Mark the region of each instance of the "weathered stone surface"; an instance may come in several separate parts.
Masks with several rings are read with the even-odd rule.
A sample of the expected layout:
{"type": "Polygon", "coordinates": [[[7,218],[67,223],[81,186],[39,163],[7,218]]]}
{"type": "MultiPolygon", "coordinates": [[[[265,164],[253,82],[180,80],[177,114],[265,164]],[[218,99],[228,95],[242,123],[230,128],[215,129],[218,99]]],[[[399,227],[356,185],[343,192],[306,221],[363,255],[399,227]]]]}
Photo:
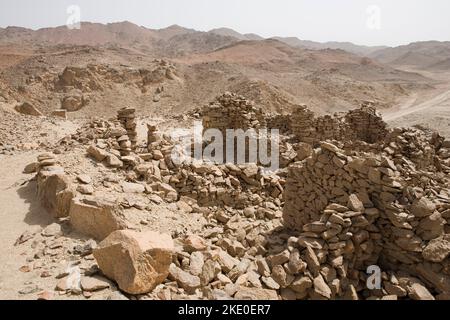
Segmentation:
{"type": "Polygon", "coordinates": [[[422,285],[418,283],[414,283],[408,288],[409,294],[410,297],[415,300],[435,300],[434,298],[428,290],[427,288],[422,285]]]}
{"type": "Polygon", "coordinates": [[[419,217],[424,217],[429,216],[436,210],[436,206],[428,199],[425,197],[423,197],[415,201],[411,207],[411,212],[414,216],[419,217]]]}
{"type": "Polygon", "coordinates": [[[79,232],[99,240],[106,238],[111,232],[118,230],[125,229],[126,225],[121,215],[119,210],[114,203],[100,199],[92,198],[74,198],[71,203],[69,217],[70,215],[70,222],[74,229],[79,232]]]}
{"type": "Polygon", "coordinates": [[[197,276],[191,274],[179,268],[174,264],[171,264],[169,268],[169,272],[170,278],[176,281],[177,281],[178,285],[184,289],[189,293],[194,293],[196,289],[200,287],[201,283],[200,278],[197,276]]]}
{"type": "Polygon", "coordinates": [[[123,191],[123,192],[128,193],[144,193],[145,191],[145,186],[141,184],[137,183],[123,182],[121,184],[123,191]]]}
{"type": "Polygon", "coordinates": [[[88,154],[96,160],[100,162],[106,159],[109,154],[104,150],[91,145],[91,146],[88,147],[87,152],[88,154]]]}
{"type": "Polygon", "coordinates": [[[183,241],[183,246],[184,250],[190,253],[197,251],[202,251],[206,250],[207,246],[205,240],[199,236],[195,235],[188,235],[183,241]]]}
{"type": "Polygon", "coordinates": [[[70,204],[76,192],[66,176],[63,174],[56,174],[44,175],[40,174],[38,178],[38,196],[43,207],[47,209],[54,217],[64,217],[69,216],[70,204]]]}
{"type": "Polygon", "coordinates": [[[104,279],[100,277],[82,277],[81,280],[81,287],[83,291],[89,291],[87,292],[97,291],[109,288],[110,286],[109,282],[104,279]]]}
{"type": "Polygon", "coordinates": [[[449,256],[450,252],[450,235],[446,234],[438,238],[431,240],[423,251],[422,254],[425,259],[429,261],[436,262],[441,262],[445,260],[449,256]]]}
{"type": "Polygon", "coordinates": [[[93,253],[101,271],[109,278],[115,280],[121,290],[131,294],[142,294],[150,292],[167,278],[174,251],[174,246],[173,241],[169,235],[156,233],[151,231],[139,233],[131,230],[120,230],[112,233],[104,240],[98,246],[93,253]]]}
{"type": "Polygon", "coordinates": [[[14,109],[18,112],[22,114],[34,116],[43,116],[42,112],[41,112],[35,107],[29,103],[27,102],[22,103],[24,104],[18,105],[14,109]]]}
{"type": "Polygon", "coordinates": [[[234,296],[235,299],[240,300],[278,300],[278,296],[276,291],[274,290],[265,289],[261,288],[256,288],[240,287],[237,291],[234,296]]]}

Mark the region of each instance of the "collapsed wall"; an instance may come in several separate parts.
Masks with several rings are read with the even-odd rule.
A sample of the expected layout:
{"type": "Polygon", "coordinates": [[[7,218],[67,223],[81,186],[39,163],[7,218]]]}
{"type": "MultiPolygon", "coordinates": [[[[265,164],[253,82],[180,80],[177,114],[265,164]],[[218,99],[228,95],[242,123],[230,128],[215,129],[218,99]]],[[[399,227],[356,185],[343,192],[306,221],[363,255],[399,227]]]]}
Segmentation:
{"type": "MultiPolygon", "coordinates": [[[[450,260],[448,256],[450,249],[447,232],[450,219],[450,191],[445,184],[440,184],[429,177],[428,182],[420,187],[413,183],[414,179],[405,174],[405,167],[412,163],[401,164],[398,158],[379,155],[358,153],[350,154],[328,142],[321,142],[320,147],[314,150],[311,156],[290,166],[284,194],[285,202],[283,217],[286,227],[301,232],[298,240],[307,243],[319,255],[323,257],[322,264],[336,266],[336,260],[341,261],[337,267],[339,280],[356,291],[365,289],[365,272],[367,266],[377,264],[386,270],[406,272],[414,277],[420,278],[433,293],[442,294],[450,292],[450,260]]],[[[332,288],[334,278],[327,284],[332,288]]]]}

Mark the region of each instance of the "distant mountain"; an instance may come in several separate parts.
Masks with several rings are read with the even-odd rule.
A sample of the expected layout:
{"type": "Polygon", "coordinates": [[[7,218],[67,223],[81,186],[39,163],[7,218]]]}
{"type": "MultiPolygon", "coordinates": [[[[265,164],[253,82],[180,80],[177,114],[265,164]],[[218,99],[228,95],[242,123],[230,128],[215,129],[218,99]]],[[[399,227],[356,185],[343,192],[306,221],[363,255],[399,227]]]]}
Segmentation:
{"type": "MultiPolygon", "coordinates": [[[[264,41],[264,38],[256,34],[242,34],[230,28],[220,28],[202,32],[175,25],[160,29],[151,29],[126,21],[122,22],[104,24],[98,23],[82,22],[80,29],[71,30],[64,26],[34,30],[18,27],[0,28],[0,45],[28,45],[29,47],[47,45],[87,45],[91,46],[104,45],[112,45],[125,48],[133,48],[149,54],[171,57],[176,57],[199,53],[207,53],[243,41],[264,41]]],[[[447,70],[448,62],[450,58],[450,42],[440,42],[436,41],[418,42],[393,48],[361,46],[348,42],[332,42],[322,43],[299,39],[295,37],[274,37],[273,39],[293,47],[313,50],[340,49],[361,56],[369,57],[377,61],[394,66],[413,66],[421,68],[442,68],[447,70]]]]}
{"type": "Polygon", "coordinates": [[[352,43],[348,42],[329,42],[323,43],[306,40],[301,40],[295,37],[274,37],[274,39],[281,41],[291,46],[310,49],[314,50],[333,49],[339,49],[362,56],[366,56],[376,51],[383,49],[388,47],[377,46],[373,47],[356,45],[352,43]]]}
{"type": "Polygon", "coordinates": [[[409,66],[426,69],[429,68],[439,68],[439,66],[449,71],[448,62],[450,58],[450,42],[428,41],[424,42],[417,42],[402,46],[391,48],[382,49],[372,53],[370,56],[377,61],[395,66],[409,66]]]}
{"type": "Polygon", "coordinates": [[[239,38],[215,33],[202,32],[174,25],[161,29],[149,29],[126,21],[122,22],[105,24],[98,23],[82,22],[80,29],[69,29],[65,26],[50,28],[43,28],[35,31],[30,29],[14,27],[9,27],[4,29],[0,29],[0,45],[17,44],[24,44],[40,46],[43,45],[87,45],[91,46],[106,45],[113,45],[121,47],[129,47],[138,48],[150,53],[153,53],[164,56],[176,56],[193,53],[212,51],[240,40],[239,38]]]}
{"type": "Polygon", "coordinates": [[[213,29],[208,32],[222,36],[233,37],[240,40],[264,40],[264,38],[256,34],[250,33],[246,34],[242,34],[232,29],[228,28],[216,28],[218,29],[213,29]]]}

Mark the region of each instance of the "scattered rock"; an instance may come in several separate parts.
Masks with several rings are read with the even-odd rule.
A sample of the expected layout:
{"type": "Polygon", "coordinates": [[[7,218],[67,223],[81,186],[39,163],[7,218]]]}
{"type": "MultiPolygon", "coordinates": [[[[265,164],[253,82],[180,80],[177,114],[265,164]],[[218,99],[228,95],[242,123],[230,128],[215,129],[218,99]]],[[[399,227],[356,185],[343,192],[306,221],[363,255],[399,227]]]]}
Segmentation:
{"type": "Polygon", "coordinates": [[[172,261],[172,255],[174,252],[174,245],[171,236],[154,232],[146,232],[140,233],[129,230],[120,230],[112,233],[104,240],[98,246],[93,253],[100,269],[108,278],[115,280],[118,284],[121,290],[131,294],[143,294],[152,291],[155,287],[166,279],[169,273],[169,267],[172,261]]]}

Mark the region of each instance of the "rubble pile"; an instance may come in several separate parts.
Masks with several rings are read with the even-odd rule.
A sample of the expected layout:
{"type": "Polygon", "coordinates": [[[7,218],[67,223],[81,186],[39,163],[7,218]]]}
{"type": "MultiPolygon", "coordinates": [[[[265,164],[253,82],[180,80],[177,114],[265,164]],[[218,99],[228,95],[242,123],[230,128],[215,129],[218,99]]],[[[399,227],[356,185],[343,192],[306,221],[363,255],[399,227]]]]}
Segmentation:
{"type": "Polygon", "coordinates": [[[263,175],[256,164],[246,164],[242,165],[226,164],[222,165],[206,164],[195,163],[181,167],[176,174],[173,174],[170,180],[170,184],[182,195],[195,199],[200,206],[229,206],[235,208],[245,208],[246,206],[259,205],[266,201],[272,201],[279,207],[282,202],[282,197],[284,180],[276,175],[263,175]]]}
{"type": "MultiPolygon", "coordinates": [[[[27,173],[37,172],[38,194],[44,207],[67,223],[67,229],[95,240],[84,257],[73,257],[85,247],[67,251],[75,261],[82,260],[84,282],[69,288],[66,283],[57,283],[58,291],[91,297],[90,288],[98,286],[100,292],[116,285],[129,297],[136,299],[315,299],[415,299],[419,300],[448,299],[450,292],[450,199],[449,178],[450,144],[438,135],[418,128],[387,130],[373,108],[366,106],[343,115],[317,117],[303,105],[290,116],[291,122],[282,122],[288,117],[266,116],[249,101],[237,95],[227,93],[202,110],[204,129],[260,129],[281,126],[289,135],[282,135],[280,146],[280,171],[268,172],[256,163],[237,164],[231,163],[221,164],[193,159],[180,163],[173,160],[173,150],[177,142],[148,123],[147,141],[141,145],[132,144],[136,128],[135,111],[131,108],[120,109],[118,118],[110,121],[94,120],[61,142],[71,152],[70,146],[80,145],[91,159],[74,159],[65,169],[58,164],[67,155],[40,154],[37,162],[25,167],[27,173]],[[367,286],[368,267],[379,266],[381,270],[381,288],[372,289],[367,286]]],[[[52,258],[56,260],[65,255],[58,251],[52,258]]]]}

